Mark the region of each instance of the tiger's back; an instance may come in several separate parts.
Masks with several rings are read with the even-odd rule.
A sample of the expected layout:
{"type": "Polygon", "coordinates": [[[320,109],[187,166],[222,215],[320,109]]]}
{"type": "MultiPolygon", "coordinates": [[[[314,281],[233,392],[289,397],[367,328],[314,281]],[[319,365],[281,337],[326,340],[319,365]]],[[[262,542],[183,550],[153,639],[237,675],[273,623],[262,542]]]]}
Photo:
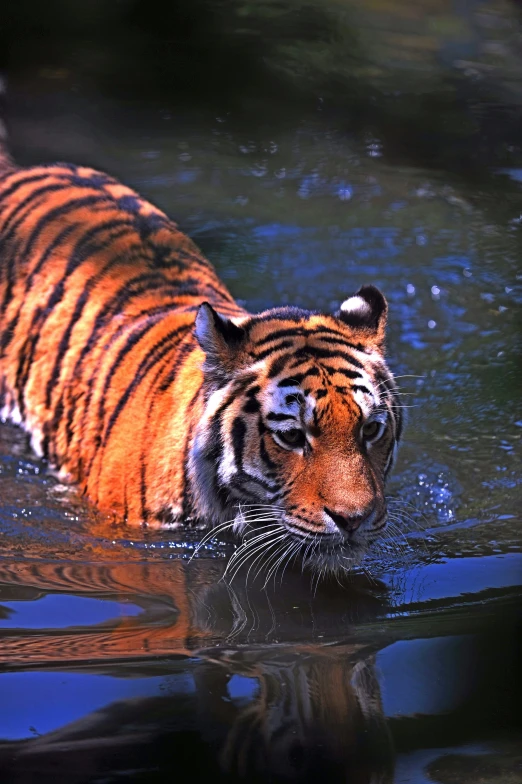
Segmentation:
{"type": "Polygon", "coordinates": [[[161,517],[163,505],[172,517],[172,497],[183,498],[185,489],[185,457],[188,436],[187,419],[189,408],[201,405],[202,353],[193,334],[195,315],[202,302],[208,301],[229,317],[243,314],[200,251],[161,211],[112,178],[88,168],[59,164],[6,172],[0,181],[0,386],[2,416],[23,425],[31,434],[32,447],[83,486],[89,497],[102,508],[134,522],[161,517]]]}

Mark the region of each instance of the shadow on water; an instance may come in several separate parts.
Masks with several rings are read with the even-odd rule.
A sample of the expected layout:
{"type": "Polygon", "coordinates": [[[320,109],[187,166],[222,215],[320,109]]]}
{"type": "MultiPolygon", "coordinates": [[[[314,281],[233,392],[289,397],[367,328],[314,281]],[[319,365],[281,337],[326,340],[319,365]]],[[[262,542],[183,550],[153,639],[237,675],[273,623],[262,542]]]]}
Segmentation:
{"type": "Polygon", "coordinates": [[[166,210],[197,240],[236,297],[251,311],[281,303],[330,310],[364,281],[381,285],[390,302],[389,356],[411,410],[405,441],[390,488],[390,528],[385,536],[346,583],[316,582],[295,563],[268,581],[255,567],[223,580],[234,545],[214,538],[198,551],[196,534],[164,531],[152,533],[110,526],[31,454],[20,430],[0,424],[0,777],[2,784],[164,782],[186,770],[198,780],[209,776],[218,781],[332,781],[360,783],[521,784],[521,624],[520,457],[520,282],[522,61],[520,6],[507,0],[461,3],[372,0],[260,2],[195,0],[167,5],[156,0],[115,3],[20,0],[6,8],[0,41],[10,80],[9,123],[15,156],[23,164],[63,158],[109,170],[166,210]]]}

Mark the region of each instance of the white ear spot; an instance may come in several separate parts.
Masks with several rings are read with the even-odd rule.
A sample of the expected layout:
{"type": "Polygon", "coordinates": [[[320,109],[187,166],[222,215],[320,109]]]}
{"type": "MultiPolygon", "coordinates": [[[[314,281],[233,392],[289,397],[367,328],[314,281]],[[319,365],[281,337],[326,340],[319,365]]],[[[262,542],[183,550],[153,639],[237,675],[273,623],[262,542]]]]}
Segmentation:
{"type": "Polygon", "coordinates": [[[361,296],[353,296],[346,300],[341,304],[340,309],[343,313],[350,314],[355,314],[361,317],[370,315],[371,311],[371,307],[367,301],[361,296]]]}

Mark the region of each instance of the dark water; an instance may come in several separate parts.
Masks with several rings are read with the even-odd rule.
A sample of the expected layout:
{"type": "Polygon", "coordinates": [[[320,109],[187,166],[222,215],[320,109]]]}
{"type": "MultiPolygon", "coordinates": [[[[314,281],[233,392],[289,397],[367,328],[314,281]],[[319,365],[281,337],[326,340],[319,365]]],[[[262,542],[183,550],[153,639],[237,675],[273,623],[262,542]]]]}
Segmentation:
{"type": "Polygon", "coordinates": [[[25,0],[10,7],[2,52],[9,54],[11,137],[19,162],[64,159],[108,169],[165,209],[201,245],[237,298],[251,310],[287,303],[330,310],[365,281],[382,286],[391,304],[389,355],[411,409],[405,442],[391,487],[391,529],[347,584],[314,583],[295,566],[264,586],[265,575],[222,579],[232,546],[213,540],[195,554],[196,541],[180,535],[111,528],[31,454],[19,429],[0,425],[0,781],[9,782],[168,782],[181,775],[225,781],[414,782],[509,784],[522,781],[521,658],[521,370],[518,344],[521,300],[522,63],[520,7],[507,1],[461,3],[366,0],[315,2],[194,2],[163,8],[156,0],[115,3],[39,4],[25,0]]]}

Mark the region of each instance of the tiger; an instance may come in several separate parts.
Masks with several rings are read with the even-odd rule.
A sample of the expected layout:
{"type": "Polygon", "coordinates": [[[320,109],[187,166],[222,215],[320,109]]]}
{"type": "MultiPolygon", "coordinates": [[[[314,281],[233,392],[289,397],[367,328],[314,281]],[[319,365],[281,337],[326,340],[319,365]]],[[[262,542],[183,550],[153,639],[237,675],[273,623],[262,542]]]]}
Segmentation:
{"type": "Polygon", "coordinates": [[[4,140],[0,156],[0,418],[24,427],[34,451],[54,468],[62,480],[73,481],[100,512],[118,523],[148,527],[192,527],[230,532],[240,540],[253,536],[262,549],[283,558],[295,557],[326,572],[351,568],[386,527],[385,481],[394,462],[403,427],[397,384],[386,360],[385,342],[388,307],[384,295],[373,284],[363,285],[331,314],[284,304],[253,314],[237,303],[198,247],[164,212],[109,175],[81,164],[59,163],[20,167],[12,160],[4,140]]]}

